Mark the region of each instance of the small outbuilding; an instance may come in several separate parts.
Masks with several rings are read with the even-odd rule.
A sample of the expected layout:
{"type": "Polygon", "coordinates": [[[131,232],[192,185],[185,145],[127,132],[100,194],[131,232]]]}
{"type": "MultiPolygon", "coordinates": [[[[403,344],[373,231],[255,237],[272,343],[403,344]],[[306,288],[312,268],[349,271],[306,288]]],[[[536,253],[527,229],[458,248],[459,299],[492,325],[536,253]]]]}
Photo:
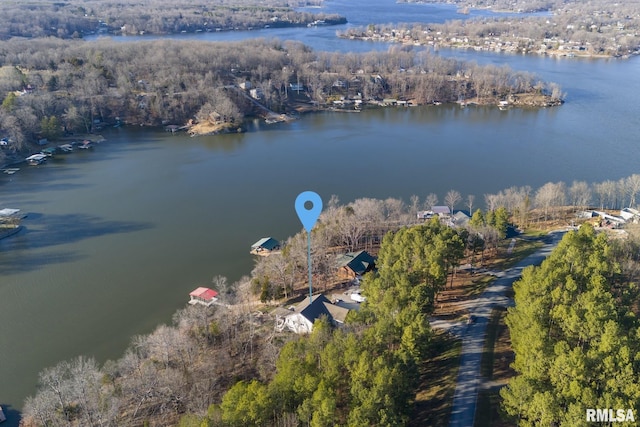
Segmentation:
{"type": "Polygon", "coordinates": [[[193,291],[189,294],[190,298],[189,304],[193,305],[198,304],[208,307],[214,304],[217,300],[218,292],[209,288],[203,287],[199,287],[193,291]]]}

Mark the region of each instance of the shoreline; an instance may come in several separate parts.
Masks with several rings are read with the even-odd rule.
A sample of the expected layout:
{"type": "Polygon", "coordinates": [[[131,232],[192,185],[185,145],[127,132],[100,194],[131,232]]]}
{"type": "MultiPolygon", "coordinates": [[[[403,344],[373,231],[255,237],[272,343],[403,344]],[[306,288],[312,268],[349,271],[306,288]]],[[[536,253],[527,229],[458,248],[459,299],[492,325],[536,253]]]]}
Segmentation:
{"type": "Polygon", "coordinates": [[[44,145],[38,145],[34,143],[30,143],[26,149],[17,152],[0,160],[0,170],[11,168],[14,166],[22,165],[26,163],[25,158],[32,154],[36,154],[47,148],[54,148],[64,144],[76,141],[88,140],[94,143],[99,144],[106,141],[106,138],[100,134],[80,134],[76,135],[69,135],[61,137],[44,145]]]}
{"type": "MultiPolygon", "coordinates": [[[[533,93],[511,94],[506,104],[501,104],[499,97],[493,96],[483,98],[475,97],[462,100],[428,103],[414,103],[414,101],[405,101],[407,104],[384,105],[382,100],[366,103],[360,108],[343,108],[332,106],[304,105],[299,103],[292,109],[298,117],[294,117],[289,114],[283,114],[284,118],[270,122],[266,121],[266,124],[284,123],[293,121],[308,115],[327,112],[332,113],[361,113],[368,110],[383,109],[400,109],[422,107],[437,107],[443,105],[458,105],[462,107],[473,106],[503,108],[544,108],[563,105],[564,101],[553,98],[549,95],[533,93]]],[[[224,123],[222,124],[197,124],[185,127],[188,134],[193,137],[247,132],[242,123],[224,123]]],[[[259,119],[265,121],[270,119],[260,116],[246,116],[245,120],[259,119]]]]}
{"type": "Polygon", "coordinates": [[[585,50],[573,49],[541,49],[536,50],[518,47],[511,42],[507,43],[495,41],[486,46],[477,41],[475,45],[469,42],[461,43],[454,41],[449,42],[440,40],[436,42],[432,41],[407,40],[392,36],[388,36],[376,34],[370,35],[359,35],[340,34],[336,37],[343,39],[397,44],[405,46],[412,46],[432,48],[436,53],[439,48],[466,50],[478,52],[495,52],[511,54],[533,55],[553,57],[579,58],[592,59],[625,59],[635,56],[640,55],[640,49],[624,54],[617,55],[597,53],[591,53],[585,50]]]}

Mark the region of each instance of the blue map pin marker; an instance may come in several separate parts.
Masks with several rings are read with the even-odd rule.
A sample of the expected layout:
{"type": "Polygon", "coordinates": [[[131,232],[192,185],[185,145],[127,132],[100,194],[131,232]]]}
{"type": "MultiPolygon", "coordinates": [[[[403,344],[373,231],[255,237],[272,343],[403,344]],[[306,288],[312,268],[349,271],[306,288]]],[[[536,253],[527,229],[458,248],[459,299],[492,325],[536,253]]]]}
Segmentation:
{"type": "Polygon", "coordinates": [[[298,195],[295,201],[295,209],[300,220],[307,232],[310,232],[316,223],[323,208],[321,197],[317,193],[310,191],[305,191],[298,195]],[[305,204],[309,201],[312,205],[310,209],[305,208],[305,204]]]}

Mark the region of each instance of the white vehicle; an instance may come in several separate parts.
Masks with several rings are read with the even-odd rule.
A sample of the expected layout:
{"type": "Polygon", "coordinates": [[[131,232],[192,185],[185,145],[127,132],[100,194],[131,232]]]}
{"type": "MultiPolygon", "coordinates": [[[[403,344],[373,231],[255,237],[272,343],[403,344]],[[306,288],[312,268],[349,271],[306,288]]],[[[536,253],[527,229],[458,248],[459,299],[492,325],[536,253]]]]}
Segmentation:
{"type": "Polygon", "coordinates": [[[350,299],[353,301],[360,303],[365,301],[366,299],[366,297],[362,296],[360,292],[361,291],[355,291],[350,294],[350,299]]]}

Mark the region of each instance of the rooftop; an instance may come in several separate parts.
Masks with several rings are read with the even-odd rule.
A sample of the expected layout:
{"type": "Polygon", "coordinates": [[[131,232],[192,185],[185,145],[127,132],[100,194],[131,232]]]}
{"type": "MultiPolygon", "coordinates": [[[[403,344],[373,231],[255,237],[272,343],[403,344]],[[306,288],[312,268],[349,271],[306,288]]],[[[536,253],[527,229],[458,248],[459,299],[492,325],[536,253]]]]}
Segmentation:
{"type": "Polygon", "coordinates": [[[209,288],[203,287],[198,287],[198,288],[191,292],[189,295],[193,297],[200,298],[204,300],[212,300],[216,298],[218,294],[216,291],[209,288]]]}
{"type": "Polygon", "coordinates": [[[338,255],[336,261],[338,268],[347,267],[357,274],[362,274],[372,268],[375,262],[375,258],[366,251],[362,250],[363,251],[345,253],[347,254],[338,255]]]}
{"type": "Polygon", "coordinates": [[[261,239],[252,245],[251,248],[254,249],[261,248],[267,250],[273,250],[279,247],[280,246],[280,242],[275,239],[271,237],[266,237],[261,239]]]}

